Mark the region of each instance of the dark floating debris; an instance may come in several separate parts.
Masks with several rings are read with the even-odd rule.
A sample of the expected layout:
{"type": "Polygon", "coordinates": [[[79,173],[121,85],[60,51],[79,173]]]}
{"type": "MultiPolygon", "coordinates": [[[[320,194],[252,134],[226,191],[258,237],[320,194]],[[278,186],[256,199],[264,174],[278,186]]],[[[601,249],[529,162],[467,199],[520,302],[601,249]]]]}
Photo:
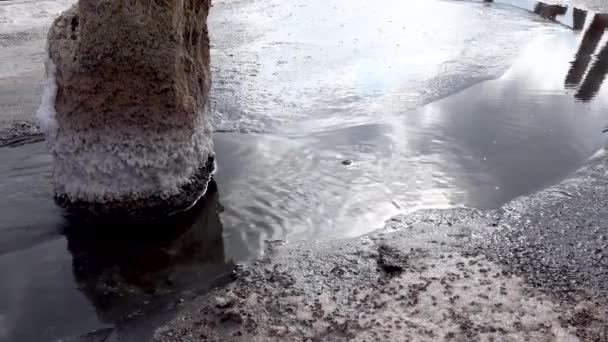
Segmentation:
{"type": "Polygon", "coordinates": [[[344,160],[340,163],[342,163],[342,165],[348,166],[353,164],[353,162],[354,161],[350,160],[346,159],[348,160],[344,160]]]}

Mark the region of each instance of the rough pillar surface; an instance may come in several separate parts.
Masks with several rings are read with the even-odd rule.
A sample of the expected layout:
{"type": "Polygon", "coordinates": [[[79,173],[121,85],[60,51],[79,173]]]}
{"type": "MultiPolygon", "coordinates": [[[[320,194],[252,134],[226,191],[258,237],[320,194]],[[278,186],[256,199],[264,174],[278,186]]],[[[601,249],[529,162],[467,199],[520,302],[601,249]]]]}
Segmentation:
{"type": "Polygon", "coordinates": [[[207,120],[210,81],[209,60],[209,41],[206,23],[210,0],[81,0],[63,14],[53,24],[48,35],[47,79],[38,117],[54,159],[55,196],[57,203],[63,207],[105,213],[123,212],[132,215],[164,215],[190,207],[204,194],[214,164],[210,125],[207,120]]]}

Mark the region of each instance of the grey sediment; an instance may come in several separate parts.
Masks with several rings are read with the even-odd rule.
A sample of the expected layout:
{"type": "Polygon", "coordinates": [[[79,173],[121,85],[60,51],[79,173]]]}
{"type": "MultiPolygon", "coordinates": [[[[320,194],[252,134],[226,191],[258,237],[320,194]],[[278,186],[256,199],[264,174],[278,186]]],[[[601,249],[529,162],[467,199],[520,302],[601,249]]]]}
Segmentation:
{"type": "Polygon", "coordinates": [[[15,121],[0,128],[0,148],[5,147],[12,147],[30,143],[38,142],[44,140],[44,134],[40,133],[38,128],[33,122],[27,121],[15,121]]]}

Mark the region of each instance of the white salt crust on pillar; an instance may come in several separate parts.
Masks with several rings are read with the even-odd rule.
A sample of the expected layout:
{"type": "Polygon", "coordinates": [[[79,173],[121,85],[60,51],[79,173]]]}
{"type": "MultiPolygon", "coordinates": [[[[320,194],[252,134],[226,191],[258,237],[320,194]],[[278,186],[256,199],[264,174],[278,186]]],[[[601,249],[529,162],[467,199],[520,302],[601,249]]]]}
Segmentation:
{"type": "Polygon", "coordinates": [[[48,55],[42,102],[37,117],[41,128],[45,133],[54,164],[55,199],[59,205],[77,211],[82,210],[99,214],[122,214],[139,217],[164,216],[190,207],[203,196],[214,168],[212,130],[208,121],[209,49],[206,22],[209,0],[168,2],[142,7],[138,0],[125,5],[122,0],[81,0],[78,4],[62,14],[51,27],[48,38],[48,55]]]}

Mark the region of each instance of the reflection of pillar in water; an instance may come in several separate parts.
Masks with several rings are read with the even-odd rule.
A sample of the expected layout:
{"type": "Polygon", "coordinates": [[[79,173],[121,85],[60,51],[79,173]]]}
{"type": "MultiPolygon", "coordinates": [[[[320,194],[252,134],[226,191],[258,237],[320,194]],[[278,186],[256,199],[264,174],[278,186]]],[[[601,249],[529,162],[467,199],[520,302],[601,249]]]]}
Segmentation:
{"type": "Polygon", "coordinates": [[[571,67],[566,77],[565,82],[566,88],[576,88],[581,81],[592,59],[593,54],[597,48],[606,28],[606,18],[602,15],[599,14],[594,16],[593,20],[591,24],[584,34],[574,61],[571,63],[571,67]]]}
{"type": "Polygon", "coordinates": [[[608,42],[597,55],[594,63],[587,74],[578,91],[575,96],[578,99],[584,101],[590,101],[597,95],[605,78],[608,73],[608,42]]]}
{"type": "Polygon", "coordinates": [[[106,323],[116,323],[129,314],[141,309],[153,310],[155,305],[163,305],[162,301],[173,300],[174,296],[185,290],[193,290],[198,291],[217,284],[228,277],[231,271],[230,264],[225,262],[221,223],[219,219],[219,205],[217,187],[212,180],[205,196],[197,205],[187,212],[175,216],[152,221],[102,223],[98,222],[78,222],[67,228],[68,249],[73,256],[73,271],[79,288],[95,307],[100,320],[106,323]]]}
{"type": "Polygon", "coordinates": [[[552,20],[556,20],[556,16],[566,14],[567,10],[567,6],[552,5],[548,5],[538,1],[533,12],[546,19],[552,20]]]}
{"type": "Polygon", "coordinates": [[[587,15],[587,11],[581,10],[577,8],[573,8],[573,29],[577,31],[579,31],[583,29],[587,15]]]}

